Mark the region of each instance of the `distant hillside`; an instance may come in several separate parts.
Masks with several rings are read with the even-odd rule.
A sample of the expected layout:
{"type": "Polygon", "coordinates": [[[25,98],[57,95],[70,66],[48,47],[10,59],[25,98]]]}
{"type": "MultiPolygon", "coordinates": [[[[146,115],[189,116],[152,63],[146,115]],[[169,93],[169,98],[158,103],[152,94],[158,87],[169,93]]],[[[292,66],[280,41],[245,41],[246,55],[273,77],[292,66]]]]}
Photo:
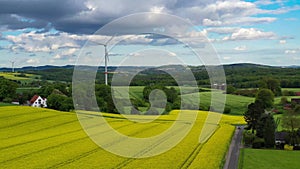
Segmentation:
{"type": "MultiPolygon", "coordinates": [[[[192,66],[170,65],[155,67],[144,67],[132,66],[118,67],[112,66],[108,67],[109,77],[109,82],[115,73],[116,73],[122,77],[131,77],[128,75],[135,75],[131,82],[131,85],[136,86],[143,86],[145,85],[159,83],[163,85],[178,85],[174,78],[170,76],[167,72],[172,72],[178,75],[176,78],[178,78],[186,84],[187,84],[192,80],[190,76],[186,71],[188,68],[192,71],[199,86],[210,86],[210,81],[206,69],[208,67],[214,67],[212,66],[192,66]]],[[[244,63],[237,64],[223,65],[226,76],[227,84],[231,84],[237,88],[257,88],[261,79],[268,77],[272,77],[279,80],[281,82],[281,86],[289,88],[300,87],[300,67],[295,66],[287,67],[280,67],[264,65],[244,63]]],[[[17,68],[16,71],[26,73],[38,75],[41,80],[62,81],[71,82],[75,65],[57,66],[45,65],[47,66],[17,68]]],[[[80,69],[88,72],[97,69],[96,83],[104,83],[104,67],[79,66],[80,69]]],[[[2,68],[0,71],[12,71],[8,68],[2,68]]]]}

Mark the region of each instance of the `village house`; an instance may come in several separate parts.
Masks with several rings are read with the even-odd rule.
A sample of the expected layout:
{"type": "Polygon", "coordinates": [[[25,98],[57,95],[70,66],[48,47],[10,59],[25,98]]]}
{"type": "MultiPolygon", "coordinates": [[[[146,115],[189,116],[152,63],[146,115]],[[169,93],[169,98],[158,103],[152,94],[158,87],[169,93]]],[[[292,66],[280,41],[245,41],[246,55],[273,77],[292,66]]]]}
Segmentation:
{"type": "Polygon", "coordinates": [[[29,105],[33,107],[47,107],[47,99],[45,98],[40,97],[42,96],[34,95],[30,101],[29,100],[29,105]]]}

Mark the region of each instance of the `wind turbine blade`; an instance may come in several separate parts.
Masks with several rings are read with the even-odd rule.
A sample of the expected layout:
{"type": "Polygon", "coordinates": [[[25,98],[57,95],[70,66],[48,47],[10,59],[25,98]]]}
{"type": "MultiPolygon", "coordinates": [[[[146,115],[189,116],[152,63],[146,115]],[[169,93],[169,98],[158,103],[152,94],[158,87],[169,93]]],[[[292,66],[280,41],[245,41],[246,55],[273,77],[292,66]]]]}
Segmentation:
{"type": "Polygon", "coordinates": [[[105,44],[106,46],[115,36],[115,35],[111,37],[105,44]]]}

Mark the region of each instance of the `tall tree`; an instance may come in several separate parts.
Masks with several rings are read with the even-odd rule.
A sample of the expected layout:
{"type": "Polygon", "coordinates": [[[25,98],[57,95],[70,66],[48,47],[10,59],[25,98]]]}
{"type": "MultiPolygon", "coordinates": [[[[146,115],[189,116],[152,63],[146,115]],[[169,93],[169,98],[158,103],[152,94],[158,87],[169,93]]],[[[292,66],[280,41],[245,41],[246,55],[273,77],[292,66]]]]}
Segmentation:
{"type": "Polygon", "coordinates": [[[296,134],[297,129],[300,129],[300,116],[299,118],[297,111],[298,113],[298,108],[296,108],[294,109],[289,111],[284,114],[282,118],[282,124],[283,128],[284,128],[290,131],[291,133],[290,137],[292,145],[298,143],[297,136],[297,132],[296,134]]]}
{"type": "Polygon", "coordinates": [[[255,130],[256,130],[258,121],[263,113],[264,113],[264,109],[263,105],[259,102],[254,102],[256,103],[252,103],[248,105],[248,109],[247,110],[244,114],[244,118],[248,125],[248,129],[251,130],[252,130],[253,135],[255,130]]]}
{"type": "Polygon", "coordinates": [[[275,132],[276,126],[275,121],[272,115],[270,113],[268,114],[262,114],[259,120],[256,132],[256,136],[261,137],[259,138],[264,138],[265,142],[265,146],[269,148],[270,148],[274,147],[275,143],[275,132]]]}
{"type": "Polygon", "coordinates": [[[271,108],[273,106],[274,102],[274,96],[273,92],[269,89],[260,89],[257,94],[256,97],[256,102],[260,102],[262,105],[264,109],[271,108]]]}
{"type": "Polygon", "coordinates": [[[260,88],[264,88],[269,89],[272,91],[275,96],[280,96],[281,94],[281,92],[280,81],[276,79],[272,78],[268,77],[270,78],[264,78],[261,83],[260,88]]]}

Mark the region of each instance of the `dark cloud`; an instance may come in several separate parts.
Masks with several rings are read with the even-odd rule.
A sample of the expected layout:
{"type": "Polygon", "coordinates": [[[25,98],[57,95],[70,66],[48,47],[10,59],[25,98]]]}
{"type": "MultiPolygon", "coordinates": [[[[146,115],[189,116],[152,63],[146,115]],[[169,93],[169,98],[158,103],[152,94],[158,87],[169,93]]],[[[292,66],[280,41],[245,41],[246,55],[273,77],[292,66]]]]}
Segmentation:
{"type": "Polygon", "coordinates": [[[84,4],[84,1],[80,0],[26,0],[1,0],[0,3],[0,14],[15,14],[34,19],[41,19],[50,20],[62,18],[67,16],[71,16],[87,9],[84,4]]]}
{"type": "MultiPolygon", "coordinates": [[[[276,18],[269,18],[249,17],[257,14],[252,11],[262,11],[257,9],[257,6],[250,2],[240,1],[233,1],[195,0],[190,1],[182,0],[153,0],[149,1],[135,0],[49,0],[0,0],[0,26],[9,29],[34,28],[41,29],[39,33],[47,32],[52,28],[64,32],[82,34],[92,34],[104,25],[117,18],[140,12],[159,12],[173,14],[187,19],[193,23],[199,25],[204,24],[203,20],[206,20],[205,24],[223,26],[221,25],[242,24],[249,25],[262,22],[273,22],[276,18]]],[[[143,29],[153,25],[156,21],[149,18],[144,20],[134,20],[131,22],[121,24],[119,28],[113,28],[113,32],[122,32],[122,28],[129,29],[132,24],[135,29],[143,29]]],[[[160,19],[156,22],[169,22],[160,19]]],[[[266,13],[274,11],[263,10],[266,13]]],[[[294,9],[287,8],[286,12],[294,9]]],[[[281,12],[283,9],[279,9],[281,12]]]]}
{"type": "MultiPolygon", "coordinates": [[[[34,28],[40,29],[44,28],[45,31],[49,30],[51,26],[56,27],[57,24],[59,30],[65,31],[70,25],[61,26],[63,22],[64,18],[71,17],[83,11],[88,11],[84,3],[84,1],[80,0],[62,0],[64,1],[58,0],[0,0],[0,25],[5,27],[9,29],[13,29],[34,28]]],[[[72,28],[76,30],[76,26],[72,28]]]]}

